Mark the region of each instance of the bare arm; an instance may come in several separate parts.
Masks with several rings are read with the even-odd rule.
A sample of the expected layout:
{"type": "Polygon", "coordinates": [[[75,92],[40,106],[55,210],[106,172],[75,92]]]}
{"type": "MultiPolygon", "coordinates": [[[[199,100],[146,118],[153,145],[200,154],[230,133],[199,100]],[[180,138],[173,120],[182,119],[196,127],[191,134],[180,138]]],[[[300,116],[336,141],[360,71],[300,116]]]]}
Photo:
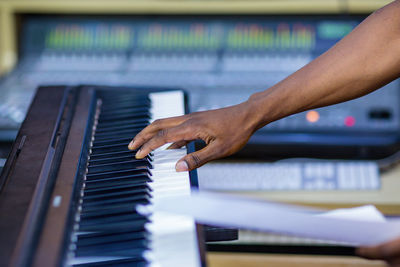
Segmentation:
{"type": "Polygon", "coordinates": [[[190,154],[179,160],[176,167],[177,171],[192,170],[211,160],[233,154],[242,147],[256,130],[271,122],[295,113],[309,109],[337,103],[352,99],[367,94],[400,76],[400,0],[397,0],[372,14],[352,32],[328,51],[304,67],[269,89],[251,96],[248,101],[235,106],[211,111],[193,113],[188,115],[156,121],[147,127],[135,137],[129,145],[130,150],[140,148],[136,155],[137,159],[145,156],[151,151],[166,143],[173,142],[172,147],[179,147],[192,140],[201,139],[208,143],[204,149],[190,154]]]}
{"type": "Polygon", "coordinates": [[[250,99],[258,108],[258,112],[262,117],[257,119],[261,122],[259,126],[295,113],[310,109],[338,103],[365,95],[377,89],[400,76],[400,1],[396,1],[377,11],[371,15],[349,34],[328,51],[301,69],[266,91],[253,95],[250,99]]]}

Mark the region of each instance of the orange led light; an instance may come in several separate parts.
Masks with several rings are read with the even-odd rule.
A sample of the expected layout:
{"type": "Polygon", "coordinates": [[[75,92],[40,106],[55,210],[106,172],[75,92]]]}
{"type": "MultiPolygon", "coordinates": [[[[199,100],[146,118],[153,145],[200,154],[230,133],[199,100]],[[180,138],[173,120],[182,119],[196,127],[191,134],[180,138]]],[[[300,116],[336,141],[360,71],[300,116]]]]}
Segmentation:
{"type": "Polygon", "coordinates": [[[306,117],[307,121],[311,123],[314,123],[318,121],[320,117],[319,113],[316,111],[312,110],[308,112],[307,111],[306,117]]]}

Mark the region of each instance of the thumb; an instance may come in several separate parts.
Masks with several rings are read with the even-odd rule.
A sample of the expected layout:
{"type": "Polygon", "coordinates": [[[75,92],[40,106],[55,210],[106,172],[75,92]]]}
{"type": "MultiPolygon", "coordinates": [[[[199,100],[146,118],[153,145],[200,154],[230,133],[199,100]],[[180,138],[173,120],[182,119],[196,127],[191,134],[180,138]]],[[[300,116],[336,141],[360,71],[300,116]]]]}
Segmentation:
{"type": "Polygon", "coordinates": [[[215,152],[219,150],[215,144],[209,144],[209,145],[202,149],[198,151],[189,154],[179,160],[176,165],[176,171],[178,172],[194,170],[195,169],[214,159],[218,158],[218,153],[215,152]]]}

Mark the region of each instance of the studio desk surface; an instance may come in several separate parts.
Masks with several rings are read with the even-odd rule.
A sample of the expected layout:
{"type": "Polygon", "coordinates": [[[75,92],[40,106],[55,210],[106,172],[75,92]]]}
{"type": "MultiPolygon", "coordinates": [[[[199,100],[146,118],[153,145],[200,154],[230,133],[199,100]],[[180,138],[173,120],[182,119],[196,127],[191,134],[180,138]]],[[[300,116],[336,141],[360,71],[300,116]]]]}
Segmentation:
{"type": "Polygon", "coordinates": [[[388,266],[382,261],[372,261],[366,260],[356,257],[334,256],[330,256],[286,255],[264,254],[229,253],[217,253],[213,252],[207,254],[208,267],[357,267],[381,267],[388,266]]]}
{"type": "MultiPolygon", "coordinates": [[[[242,192],[241,195],[244,195],[269,200],[305,205],[330,209],[358,206],[368,204],[373,204],[382,212],[387,215],[394,216],[400,216],[400,164],[381,174],[381,189],[377,191],[322,191],[309,193],[309,191],[285,192],[242,192]]],[[[257,267],[261,266],[276,267],[312,267],[320,266],[333,267],[356,266],[387,266],[385,262],[381,261],[372,261],[353,256],[337,256],[273,254],[251,253],[215,252],[208,252],[207,257],[208,263],[210,267],[237,267],[252,266],[257,267]]]]}

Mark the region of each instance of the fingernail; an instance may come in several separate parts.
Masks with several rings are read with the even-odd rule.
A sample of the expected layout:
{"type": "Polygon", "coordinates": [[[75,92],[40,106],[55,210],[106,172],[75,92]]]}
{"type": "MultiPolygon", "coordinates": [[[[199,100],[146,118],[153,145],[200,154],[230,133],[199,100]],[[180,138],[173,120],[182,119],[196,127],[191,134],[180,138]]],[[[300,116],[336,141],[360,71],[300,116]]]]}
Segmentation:
{"type": "Polygon", "coordinates": [[[140,151],[139,149],[135,155],[136,160],[137,159],[141,159],[145,156],[142,155],[142,151],[140,148],[140,151]]]}
{"type": "Polygon", "coordinates": [[[185,161],[181,161],[177,163],[176,166],[176,171],[179,172],[188,171],[188,166],[186,162],[185,161]]]}
{"type": "Polygon", "coordinates": [[[133,140],[129,143],[128,148],[128,149],[133,150],[134,150],[135,141],[133,140]]]}

